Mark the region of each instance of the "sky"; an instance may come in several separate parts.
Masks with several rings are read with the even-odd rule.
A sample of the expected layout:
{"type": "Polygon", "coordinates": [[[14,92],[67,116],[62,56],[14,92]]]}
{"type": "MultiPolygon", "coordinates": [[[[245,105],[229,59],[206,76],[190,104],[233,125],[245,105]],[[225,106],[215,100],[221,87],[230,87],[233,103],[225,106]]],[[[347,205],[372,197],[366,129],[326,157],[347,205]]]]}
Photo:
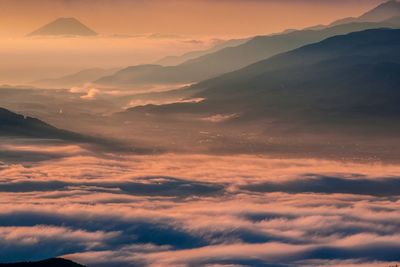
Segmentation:
{"type": "Polygon", "coordinates": [[[218,41],[280,32],[286,29],[299,29],[320,24],[327,24],[337,19],[352,16],[358,16],[382,2],[381,0],[246,0],[39,0],[0,0],[0,72],[0,84],[28,84],[33,81],[64,76],[86,69],[95,68],[116,69],[141,64],[151,64],[166,56],[180,55],[192,51],[205,50],[211,47],[218,41]],[[74,17],[100,34],[98,38],[25,38],[27,34],[60,17],[74,17]]]}
{"type": "Polygon", "coordinates": [[[135,34],[152,33],[174,35],[254,35],[275,32],[290,28],[296,28],[328,23],[336,19],[351,16],[358,16],[383,0],[242,0],[87,0],[0,0],[0,35],[24,35],[58,17],[75,17],[88,25],[98,32],[104,34],[135,34]]]}

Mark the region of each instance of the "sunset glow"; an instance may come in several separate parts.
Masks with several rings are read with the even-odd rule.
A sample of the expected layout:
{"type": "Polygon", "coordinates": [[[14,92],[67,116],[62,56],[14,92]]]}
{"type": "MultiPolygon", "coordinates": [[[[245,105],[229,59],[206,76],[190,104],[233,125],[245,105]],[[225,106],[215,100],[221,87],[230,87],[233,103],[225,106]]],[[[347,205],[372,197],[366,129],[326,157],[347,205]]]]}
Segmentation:
{"type": "Polygon", "coordinates": [[[395,0],[102,0],[0,0],[0,267],[201,267],[253,266],[258,267],[388,267],[400,264],[400,18],[400,2],[395,0]]]}

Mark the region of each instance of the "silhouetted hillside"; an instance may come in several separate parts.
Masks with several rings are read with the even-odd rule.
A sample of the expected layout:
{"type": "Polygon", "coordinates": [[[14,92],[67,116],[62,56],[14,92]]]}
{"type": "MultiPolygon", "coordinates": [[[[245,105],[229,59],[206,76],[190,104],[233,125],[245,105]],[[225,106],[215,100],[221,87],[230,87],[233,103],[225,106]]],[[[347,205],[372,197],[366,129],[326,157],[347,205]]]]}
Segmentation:
{"type": "MultiPolygon", "coordinates": [[[[400,117],[400,87],[400,30],[377,29],[353,33],[335,37],[285,53],[257,63],[240,70],[194,85],[190,89],[202,91],[194,97],[206,98],[204,102],[194,103],[174,104],[141,108],[148,113],[155,113],[161,115],[176,113],[189,113],[201,116],[207,116],[219,114],[239,114],[231,120],[246,122],[258,120],[272,120],[290,123],[310,123],[321,122],[325,124],[333,124],[347,122],[355,122],[366,125],[375,122],[387,122],[393,126],[400,117]]],[[[139,108],[130,110],[138,112],[139,108]]]]}
{"type": "Polygon", "coordinates": [[[15,136],[35,138],[43,138],[58,139],[72,141],[88,142],[93,140],[92,138],[72,132],[64,130],[59,129],[48,124],[38,119],[14,113],[6,109],[0,108],[0,136],[15,136]]]}
{"type": "Polygon", "coordinates": [[[53,259],[42,260],[44,261],[30,262],[11,263],[7,263],[1,264],[0,262],[0,267],[84,267],[84,265],[81,265],[69,260],[64,259],[60,258],[51,258],[53,259]]]}

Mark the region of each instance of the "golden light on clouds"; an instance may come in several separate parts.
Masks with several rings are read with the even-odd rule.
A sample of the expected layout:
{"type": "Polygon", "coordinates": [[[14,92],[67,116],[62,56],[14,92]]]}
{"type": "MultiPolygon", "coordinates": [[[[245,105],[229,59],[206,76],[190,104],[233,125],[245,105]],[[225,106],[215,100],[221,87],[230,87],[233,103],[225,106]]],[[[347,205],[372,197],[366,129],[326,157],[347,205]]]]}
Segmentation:
{"type": "Polygon", "coordinates": [[[371,267],[396,266],[400,261],[400,132],[399,121],[400,82],[400,0],[0,0],[0,263],[45,261],[55,267],[66,259],[91,267],[261,266],[338,267],[371,267]]]}

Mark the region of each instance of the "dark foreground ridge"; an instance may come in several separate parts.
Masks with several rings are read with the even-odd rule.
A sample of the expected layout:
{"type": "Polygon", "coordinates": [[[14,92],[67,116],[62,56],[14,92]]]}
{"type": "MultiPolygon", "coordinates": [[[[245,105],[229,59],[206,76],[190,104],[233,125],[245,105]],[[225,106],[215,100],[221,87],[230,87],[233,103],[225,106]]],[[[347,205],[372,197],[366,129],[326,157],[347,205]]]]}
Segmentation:
{"type": "Polygon", "coordinates": [[[9,263],[0,263],[0,267],[86,267],[83,265],[81,265],[72,261],[61,258],[51,258],[53,259],[48,259],[40,261],[33,262],[29,262],[9,263]]]}
{"type": "Polygon", "coordinates": [[[124,151],[131,152],[133,151],[137,153],[148,153],[149,149],[136,147],[134,148],[120,142],[106,138],[82,134],[58,128],[36,118],[22,115],[0,107],[0,138],[5,137],[19,138],[40,139],[58,140],[66,142],[90,144],[98,146],[108,150],[117,150],[120,152],[124,151]]]}
{"type": "Polygon", "coordinates": [[[51,138],[69,141],[74,141],[85,142],[94,141],[91,138],[80,134],[65,130],[59,129],[40,120],[39,119],[26,116],[15,113],[8,110],[0,107],[0,136],[8,136],[36,138],[51,138]]]}

